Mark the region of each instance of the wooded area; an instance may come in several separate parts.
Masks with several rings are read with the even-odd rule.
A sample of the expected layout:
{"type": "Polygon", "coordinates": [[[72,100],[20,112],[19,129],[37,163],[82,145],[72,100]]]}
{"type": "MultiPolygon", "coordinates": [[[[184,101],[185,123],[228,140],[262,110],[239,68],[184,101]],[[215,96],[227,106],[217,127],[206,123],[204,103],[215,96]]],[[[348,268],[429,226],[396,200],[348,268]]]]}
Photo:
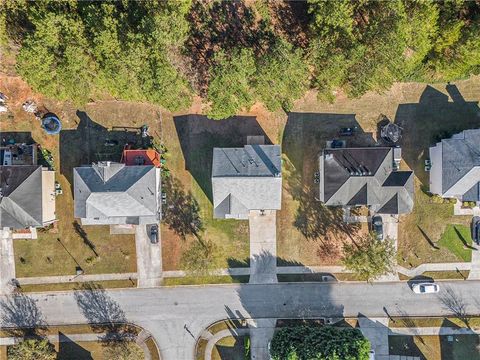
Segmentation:
{"type": "Polygon", "coordinates": [[[17,72],[37,91],[49,97],[81,104],[108,94],[118,99],[153,102],[171,110],[184,109],[190,105],[192,97],[197,94],[210,103],[207,114],[213,119],[222,119],[248,108],[256,101],[262,101],[269,110],[290,109],[294,100],[300,97],[310,88],[317,88],[320,99],[333,101],[337,91],[345,91],[349,97],[357,97],[370,90],[383,91],[397,81],[449,81],[480,73],[480,1],[449,0],[437,1],[406,0],[380,1],[365,0],[286,2],[260,0],[252,1],[193,1],[189,0],[161,1],[37,1],[13,0],[3,2],[0,11],[0,39],[3,51],[16,56],[17,72]]]}

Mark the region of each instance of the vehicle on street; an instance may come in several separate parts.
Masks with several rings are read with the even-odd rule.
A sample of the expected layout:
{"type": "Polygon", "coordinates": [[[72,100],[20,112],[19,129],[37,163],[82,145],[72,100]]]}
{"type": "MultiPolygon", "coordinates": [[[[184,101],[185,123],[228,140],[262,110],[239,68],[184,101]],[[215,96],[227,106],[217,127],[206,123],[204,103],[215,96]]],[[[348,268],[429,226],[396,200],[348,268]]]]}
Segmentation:
{"type": "Polygon", "coordinates": [[[369,360],[375,360],[375,352],[372,348],[369,353],[369,360]]]}
{"type": "Polygon", "coordinates": [[[150,230],[149,237],[150,235],[150,240],[152,244],[157,244],[158,242],[158,225],[154,224],[155,225],[151,225],[150,230]]]}
{"type": "Polygon", "coordinates": [[[472,238],[474,242],[478,245],[480,245],[480,216],[474,216],[472,220],[472,238]]]}
{"type": "Polygon", "coordinates": [[[383,241],[383,222],[382,217],[377,215],[378,216],[373,216],[372,221],[372,230],[375,235],[376,239],[381,241],[382,239],[383,241]]]}
{"type": "Polygon", "coordinates": [[[427,294],[438,293],[440,288],[438,284],[432,283],[417,283],[419,284],[414,284],[412,287],[413,292],[417,294],[427,294]]]}

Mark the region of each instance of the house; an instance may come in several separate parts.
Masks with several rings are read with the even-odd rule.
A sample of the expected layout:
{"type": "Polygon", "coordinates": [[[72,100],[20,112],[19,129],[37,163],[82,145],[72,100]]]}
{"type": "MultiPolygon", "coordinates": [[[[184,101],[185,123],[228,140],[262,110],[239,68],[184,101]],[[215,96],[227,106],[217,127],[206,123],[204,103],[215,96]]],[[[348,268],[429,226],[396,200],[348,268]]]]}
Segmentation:
{"type": "Polygon", "coordinates": [[[37,164],[37,145],[15,144],[0,147],[0,228],[7,227],[15,229],[22,229],[30,227],[42,227],[52,223],[56,220],[55,209],[55,187],[54,172],[37,164]]]}
{"type": "Polygon", "coordinates": [[[241,148],[213,148],[212,185],[214,213],[214,218],[227,219],[248,219],[250,210],[280,210],[281,204],[282,179],[281,174],[281,148],[277,145],[268,145],[257,144],[253,145],[246,145],[241,148]]]}
{"type": "Polygon", "coordinates": [[[434,146],[429,148],[430,160],[430,192],[446,198],[456,198],[461,201],[476,202],[480,201],[480,129],[470,129],[454,135],[448,139],[443,139],[434,146]]]}
{"type": "Polygon", "coordinates": [[[107,162],[98,163],[88,166],[74,168],[74,213],[76,218],[80,218],[83,225],[105,225],[128,224],[132,225],[156,223],[161,219],[161,183],[160,168],[152,165],[133,165],[129,166],[124,163],[107,162]]]}
{"type": "Polygon", "coordinates": [[[372,212],[383,214],[402,214],[411,212],[414,204],[414,176],[412,171],[399,171],[399,165],[401,158],[401,149],[389,147],[365,147],[363,148],[345,148],[325,149],[320,157],[319,200],[330,206],[368,206],[372,212]]]}

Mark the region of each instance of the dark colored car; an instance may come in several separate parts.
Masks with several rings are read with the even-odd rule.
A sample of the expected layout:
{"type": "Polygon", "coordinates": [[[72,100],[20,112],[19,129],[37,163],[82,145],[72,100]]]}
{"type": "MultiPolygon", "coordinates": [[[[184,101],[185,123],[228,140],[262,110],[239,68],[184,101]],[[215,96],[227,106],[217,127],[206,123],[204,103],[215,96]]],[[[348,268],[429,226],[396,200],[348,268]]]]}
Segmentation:
{"type": "Polygon", "coordinates": [[[472,238],[474,242],[478,245],[480,245],[480,217],[478,216],[474,216],[472,220],[472,238]]]}
{"type": "Polygon", "coordinates": [[[150,230],[150,240],[152,244],[157,244],[158,242],[158,225],[154,224],[155,225],[151,225],[150,230]]]}
{"type": "Polygon", "coordinates": [[[110,139],[105,139],[104,144],[104,146],[117,146],[119,144],[118,140],[110,139]]]}
{"type": "Polygon", "coordinates": [[[343,146],[343,141],[334,139],[335,140],[332,140],[331,144],[331,148],[335,149],[336,148],[342,148],[343,146]]]}
{"type": "Polygon", "coordinates": [[[383,240],[383,222],[382,217],[377,215],[372,218],[372,231],[373,231],[375,235],[377,240],[383,240]]]}
{"type": "Polygon", "coordinates": [[[339,135],[342,136],[353,136],[354,134],[354,128],[353,128],[347,127],[349,128],[341,128],[339,135]]]}

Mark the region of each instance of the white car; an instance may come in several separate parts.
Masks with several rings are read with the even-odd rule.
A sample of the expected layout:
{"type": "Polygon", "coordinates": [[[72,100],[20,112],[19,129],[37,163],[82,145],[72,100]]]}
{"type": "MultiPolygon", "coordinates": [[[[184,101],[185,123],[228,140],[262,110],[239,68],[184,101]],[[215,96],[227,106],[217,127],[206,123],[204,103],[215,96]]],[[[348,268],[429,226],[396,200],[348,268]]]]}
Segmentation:
{"type": "Polygon", "coordinates": [[[439,285],[432,283],[417,283],[419,284],[414,284],[412,287],[413,292],[417,294],[425,294],[438,293],[439,291],[439,285]]]}

